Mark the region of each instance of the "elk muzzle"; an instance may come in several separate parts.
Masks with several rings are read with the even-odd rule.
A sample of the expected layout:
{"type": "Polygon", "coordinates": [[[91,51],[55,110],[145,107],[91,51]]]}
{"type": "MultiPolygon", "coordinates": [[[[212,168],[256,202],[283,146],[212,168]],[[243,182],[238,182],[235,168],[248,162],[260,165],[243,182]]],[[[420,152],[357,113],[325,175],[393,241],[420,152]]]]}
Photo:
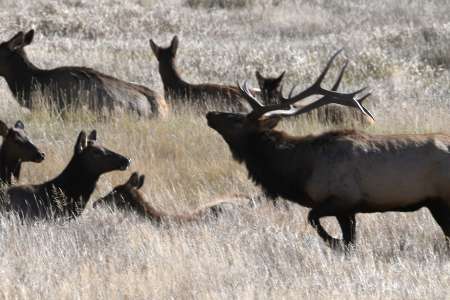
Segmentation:
{"type": "Polygon", "coordinates": [[[42,162],[45,158],[45,153],[43,152],[40,152],[36,153],[35,159],[32,161],[38,163],[42,162]]]}

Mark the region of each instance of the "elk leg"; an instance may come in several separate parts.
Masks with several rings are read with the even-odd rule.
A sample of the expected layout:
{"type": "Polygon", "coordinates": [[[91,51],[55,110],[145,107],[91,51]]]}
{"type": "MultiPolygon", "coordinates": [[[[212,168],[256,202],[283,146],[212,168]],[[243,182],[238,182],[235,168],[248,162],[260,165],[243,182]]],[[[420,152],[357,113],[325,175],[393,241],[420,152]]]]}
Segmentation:
{"type": "Polygon", "coordinates": [[[438,224],[440,226],[446,237],[447,242],[447,246],[448,246],[450,250],[450,208],[448,205],[441,203],[435,203],[428,205],[428,209],[429,209],[433,217],[438,224]]]}
{"type": "Polygon", "coordinates": [[[332,248],[336,248],[339,243],[340,245],[341,240],[334,238],[328,234],[324,228],[322,226],[320,222],[320,218],[328,215],[323,215],[320,210],[312,208],[308,215],[308,222],[314,227],[321,238],[332,248]]]}
{"type": "Polygon", "coordinates": [[[330,247],[335,248],[342,245],[341,241],[346,245],[354,242],[356,222],[355,219],[355,215],[349,211],[348,207],[342,205],[344,202],[335,197],[331,197],[327,200],[317,207],[312,208],[308,216],[308,220],[311,225],[315,228],[319,235],[330,247]],[[326,217],[329,216],[335,216],[339,222],[343,235],[343,239],[337,239],[330,236],[322,226],[319,219],[322,217],[326,217]]]}
{"type": "Polygon", "coordinates": [[[353,214],[349,215],[340,215],[336,217],[340,225],[343,236],[343,240],[346,246],[350,244],[354,244],[355,243],[356,231],[356,221],[355,216],[356,215],[353,214]]]}

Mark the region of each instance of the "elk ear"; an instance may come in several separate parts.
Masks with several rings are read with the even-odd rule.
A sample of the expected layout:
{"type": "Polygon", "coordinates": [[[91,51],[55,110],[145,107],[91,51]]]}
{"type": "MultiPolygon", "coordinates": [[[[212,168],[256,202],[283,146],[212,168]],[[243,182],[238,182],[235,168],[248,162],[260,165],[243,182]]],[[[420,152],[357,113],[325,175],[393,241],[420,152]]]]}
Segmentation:
{"type": "Polygon", "coordinates": [[[97,139],[97,134],[96,130],[92,130],[89,135],[88,138],[88,140],[92,141],[96,141],[97,139]]]}
{"type": "Polygon", "coordinates": [[[258,81],[263,80],[264,79],[260,72],[257,70],[255,71],[255,75],[258,81]]]}
{"type": "Polygon", "coordinates": [[[139,183],[139,174],[137,172],[133,172],[126,184],[132,187],[137,187],[139,183]]]}
{"type": "Polygon", "coordinates": [[[263,88],[264,79],[263,77],[259,71],[257,71],[259,70],[255,71],[255,75],[259,86],[262,91],[263,88]]]}
{"type": "Polygon", "coordinates": [[[151,38],[150,41],[150,45],[152,50],[154,54],[157,58],[159,57],[160,49],[158,45],[156,45],[156,44],[151,38]]]}
{"type": "Polygon", "coordinates": [[[283,71],[278,78],[276,78],[275,82],[277,86],[280,85],[281,82],[286,72],[287,71],[283,71]]]}
{"type": "Polygon", "coordinates": [[[19,120],[15,123],[14,127],[18,129],[24,130],[25,129],[24,126],[23,122],[20,120],[19,120]]]}
{"type": "Polygon", "coordinates": [[[86,149],[87,144],[87,140],[86,133],[83,131],[80,132],[75,145],[75,153],[78,154],[82,152],[85,147],[86,149]]]}
{"type": "Polygon", "coordinates": [[[259,119],[259,124],[262,129],[272,129],[277,126],[277,125],[281,119],[282,118],[275,116],[271,116],[273,117],[270,117],[259,119]]]}
{"type": "Polygon", "coordinates": [[[9,129],[7,125],[2,121],[0,119],[0,136],[5,137],[6,137],[7,134],[9,129]]]}
{"type": "Polygon", "coordinates": [[[175,35],[172,40],[171,43],[170,48],[172,56],[175,56],[178,48],[179,42],[179,40],[177,36],[175,35]]]}
{"type": "Polygon", "coordinates": [[[10,39],[7,43],[9,50],[14,51],[23,47],[24,45],[24,33],[21,31],[20,31],[10,39]]]}
{"type": "Polygon", "coordinates": [[[138,189],[139,189],[143,186],[145,179],[145,175],[141,175],[139,178],[139,182],[137,188],[138,189]]]}

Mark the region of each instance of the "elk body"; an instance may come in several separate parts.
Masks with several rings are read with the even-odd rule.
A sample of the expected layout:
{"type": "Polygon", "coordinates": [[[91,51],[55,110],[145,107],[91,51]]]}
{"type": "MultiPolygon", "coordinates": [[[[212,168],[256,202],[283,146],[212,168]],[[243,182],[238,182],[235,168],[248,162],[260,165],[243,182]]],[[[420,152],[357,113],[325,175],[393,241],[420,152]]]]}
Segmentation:
{"type": "Polygon", "coordinates": [[[150,40],[151,48],[159,63],[159,71],[164,87],[165,98],[170,100],[174,103],[182,103],[187,101],[191,104],[195,105],[201,109],[222,108],[231,108],[234,112],[246,108],[245,101],[242,97],[238,88],[229,85],[209,84],[192,84],[182,79],[177,69],[175,61],[179,42],[176,35],[172,40],[170,46],[166,47],[160,47],[152,40],[150,40]]]}
{"type": "Polygon", "coordinates": [[[46,155],[38,149],[27,136],[24,129],[24,125],[21,121],[17,121],[13,127],[9,128],[4,122],[0,120],[0,134],[3,138],[3,142],[0,148],[0,181],[9,185],[12,183],[12,177],[18,180],[20,176],[21,166],[23,162],[32,162],[39,163],[43,161],[46,155]]]}
{"type": "MultiPolygon", "coordinates": [[[[119,185],[114,188],[112,192],[101,198],[94,203],[94,207],[101,205],[111,205],[121,210],[134,212],[140,216],[148,218],[157,224],[164,220],[179,222],[194,221],[208,216],[217,217],[225,210],[225,206],[231,206],[240,202],[243,204],[243,197],[233,197],[226,199],[220,199],[197,209],[193,211],[181,214],[169,214],[155,208],[149,203],[140,189],[143,186],[145,177],[144,175],[139,176],[139,174],[135,172],[130,177],[128,181],[122,185],[119,185]]],[[[247,204],[250,199],[245,198],[247,204]]]]}
{"type": "Polygon", "coordinates": [[[360,108],[363,112],[369,113],[361,104],[361,99],[354,99],[357,92],[349,94],[342,94],[322,89],[320,85],[332,59],[314,85],[305,91],[277,105],[263,106],[251,95],[245,87],[241,89],[254,109],[248,114],[213,112],[207,114],[208,124],[223,137],[237,161],[245,164],[250,178],[272,198],[281,197],[311,209],[308,215],[309,223],[314,226],[322,239],[332,246],[354,243],[356,225],[355,214],[362,213],[396,211],[403,212],[414,211],[424,207],[428,208],[448,239],[450,235],[450,137],[442,134],[400,135],[371,135],[356,131],[334,131],[316,135],[294,137],[274,129],[282,117],[301,114],[329,103],[337,103],[360,108]],[[335,216],[343,232],[343,241],[330,236],[320,224],[320,217],[335,216]],[[306,105],[301,105],[301,99],[312,94],[322,94],[323,98],[306,105]]]}
{"type": "Polygon", "coordinates": [[[33,42],[34,31],[32,30],[27,33],[19,32],[9,40],[0,44],[0,76],[4,77],[11,91],[20,105],[31,109],[35,103],[37,90],[49,98],[50,103],[61,109],[73,106],[88,106],[91,110],[111,112],[118,112],[129,111],[138,115],[147,117],[154,116],[165,116],[169,112],[165,99],[153,91],[143,86],[123,81],[89,68],[69,66],[46,70],[38,68],[28,58],[24,48],[33,42]]]}
{"type": "Polygon", "coordinates": [[[96,186],[97,181],[102,174],[117,170],[126,170],[130,162],[128,158],[113,152],[96,143],[96,131],[92,131],[88,138],[83,130],[81,131],[76,142],[73,156],[67,166],[59,176],[45,183],[34,185],[26,185],[10,187],[6,191],[6,205],[5,210],[17,212],[20,217],[27,218],[54,218],[62,216],[75,217],[79,215],[84,208],[96,186]]]}

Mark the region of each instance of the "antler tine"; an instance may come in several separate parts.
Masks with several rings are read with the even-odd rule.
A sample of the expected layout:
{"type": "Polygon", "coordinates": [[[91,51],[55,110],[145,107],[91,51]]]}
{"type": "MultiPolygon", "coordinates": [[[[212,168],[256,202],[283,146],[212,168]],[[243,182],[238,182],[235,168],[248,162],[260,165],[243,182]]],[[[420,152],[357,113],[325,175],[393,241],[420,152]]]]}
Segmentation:
{"type": "Polygon", "coordinates": [[[374,120],[375,120],[374,116],[370,113],[370,111],[365,108],[362,103],[364,100],[370,96],[371,96],[371,94],[370,92],[358,99],[355,99],[355,100],[357,104],[359,109],[362,110],[363,113],[367,115],[374,120]]]}
{"type": "Polygon", "coordinates": [[[334,54],[333,55],[329,60],[326,66],[313,85],[313,86],[315,85],[318,87],[320,87],[321,84],[330,67],[334,60],[337,56],[338,55],[343,51],[343,48],[341,48],[334,54]]]}
{"type": "Polygon", "coordinates": [[[340,84],[343,77],[343,75],[348,65],[348,60],[346,60],[342,68],[336,81],[331,90],[336,92],[340,84]]]}
{"type": "Polygon", "coordinates": [[[357,100],[360,104],[367,98],[372,94],[370,92],[368,93],[360,98],[361,99],[357,99],[357,100]]]}
{"type": "Polygon", "coordinates": [[[297,86],[298,85],[294,85],[291,89],[288,96],[288,99],[292,98],[292,96],[297,86]]]}
{"type": "Polygon", "coordinates": [[[264,107],[263,106],[251,93],[248,86],[248,82],[249,81],[245,80],[243,86],[241,84],[237,83],[238,86],[241,92],[241,93],[247,101],[253,110],[256,111],[257,111],[264,107]]]}

